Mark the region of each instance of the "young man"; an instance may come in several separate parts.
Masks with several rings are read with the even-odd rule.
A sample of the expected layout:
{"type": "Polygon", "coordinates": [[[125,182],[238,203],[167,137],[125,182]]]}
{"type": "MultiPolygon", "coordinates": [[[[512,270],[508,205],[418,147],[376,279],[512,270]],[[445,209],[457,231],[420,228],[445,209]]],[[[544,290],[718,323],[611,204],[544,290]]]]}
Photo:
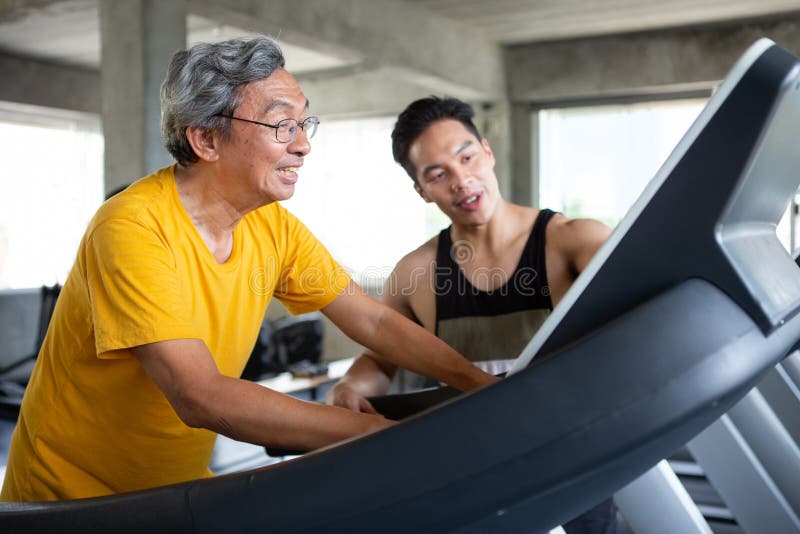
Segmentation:
{"type": "MultiPolygon", "coordinates": [[[[609,235],[609,229],[597,221],[582,219],[571,220],[557,213],[513,204],[502,199],[494,171],[495,159],[489,144],[479,133],[472,120],[474,110],[459,100],[432,97],[412,102],[399,117],[392,135],[394,158],[412,178],[415,189],[426,202],[434,202],[451,219],[452,225],[398,262],[384,289],[383,302],[436,335],[483,369],[493,373],[505,372],[609,235]]],[[[382,354],[367,350],[328,393],[328,402],[359,412],[376,413],[366,397],[386,394],[398,367],[382,354]]],[[[610,499],[564,526],[568,534],[616,532],[615,507],[610,499]]],[[[426,358],[409,350],[409,355],[426,358]]]]}
{"type": "Polygon", "coordinates": [[[255,341],[267,304],[273,294],[295,313],[320,309],[347,334],[393,361],[466,390],[493,382],[495,378],[477,369],[450,347],[399,314],[367,297],[303,225],[276,202],[291,197],[318,121],[307,115],[308,102],[296,81],[285,69],[281,51],[271,39],[259,38],[198,45],[174,55],[162,92],[162,127],[166,145],[178,163],[142,179],[104,203],[90,223],[79,248],[75,264],[63,288],[24,399],[12,440],[2,500],[29,501],[90,497],[175,483],[211,475],[208,467],[217,433],[253,443],[293,449],[311,449],[392,424],[380,416],[296,400],[239,378],[255,341]],[[408,359],[406,348],[424,358],[408,359]]]}
{"type": "MultiPolygon", "coordinates": [[[[494,171],[495,159],[487,140],[481,137],[472,120],[474,110],[458,99],[429,97],[410,104],[399,117],[392,135],[394,159],[407,171],[417,192],[427,202],[434,202],[451,219],[452,225],[399,261],[384,287],[383,302],[432,332],[481,367],[494,374],[506,371],[607,237],[610,229],[595,220],[571,219],[551,211],[512,204],[501,197],[494,171]]],[[[385,394],[398,367],[382,356],[369,350],[359,357],[343,379],[329,392],[328,401],[358,411],[375,413],[365,397],[385,394]]]]}

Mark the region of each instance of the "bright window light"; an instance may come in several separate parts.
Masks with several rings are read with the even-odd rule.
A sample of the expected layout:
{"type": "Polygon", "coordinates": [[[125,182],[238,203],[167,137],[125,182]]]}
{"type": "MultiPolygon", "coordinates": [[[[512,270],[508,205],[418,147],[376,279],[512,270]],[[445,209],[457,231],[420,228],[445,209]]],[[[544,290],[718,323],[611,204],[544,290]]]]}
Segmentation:
{"type": "MultiPolygon", "coordinates": [[[[687,99],[620,105],[610,105],[543,110],[539,112],[540,138],[540,197],[542,206],[561,211],[571,218],[588,217],[598,219],[613,227],[618,223],[663,163],[704,107],[706,99],[687,99]]],[[[777,234],[787,251],[796,248],[790,226],[790,210],[787,211],[777,228],[777,234]]]]}
{"type": "Polygon", "coordinates": [[[97,117],[13,104],[0,103],[0,145],[4,147],[2,171],[0,175],[0,288],[21,288],[64,283],[74,261],[79,242],[91,217],[103,200],[103,141],[97,117]]]}
{"type": "Polygon", "coordinates": [[[540,197],[542,206],[561,211],[569,217],[589,217],[598,219],[613,227],[618,223],[703,108],[705,99],[692,99],[624,105],[611,105],[543,110],[539,112],[540,136],[540,197]]]}
{"type": "Polygon", "coordinates": [[[311,141],[312,149],[303,166],[294,196],[283,204],[304,222],[344,267],[351,271],[362,285],[380,286],[398,261],[448,224],[448,219],[432,204],[426,204],[414,190],[412,181],[402,168],[394,162],[391,152],[391,133],[395,118],[384,117],[347,120],[322,120],[318,132],[311,141]]]}

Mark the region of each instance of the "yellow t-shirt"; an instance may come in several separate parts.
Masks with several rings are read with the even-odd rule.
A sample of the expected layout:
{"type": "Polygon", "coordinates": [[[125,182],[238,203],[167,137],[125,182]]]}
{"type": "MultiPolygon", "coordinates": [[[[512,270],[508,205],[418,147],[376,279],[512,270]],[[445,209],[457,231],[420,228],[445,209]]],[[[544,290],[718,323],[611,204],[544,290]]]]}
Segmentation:
{"type": "Polygon", "coordinates": [[[174,178],[173,166],[149,175],[108,201],[97,211],[82,240],[74,266],[61,292],[45,340],[26,392],[13,437],[1,500],[26,501],[81,498],[142,489],[210,476],[208,467],[216,437],[215,432],[186,426],[128,348],[169,339],[194,338],[204,340],[223,375],[239,376],[254,345],[267,304],[274,293],[294,314],[316,310],[328,305],[347,285],[349,277],[305,226],[276,202],[247,214],[235,228],[232,255],[223,265],[217,263],[181,205],[174,178]]]}

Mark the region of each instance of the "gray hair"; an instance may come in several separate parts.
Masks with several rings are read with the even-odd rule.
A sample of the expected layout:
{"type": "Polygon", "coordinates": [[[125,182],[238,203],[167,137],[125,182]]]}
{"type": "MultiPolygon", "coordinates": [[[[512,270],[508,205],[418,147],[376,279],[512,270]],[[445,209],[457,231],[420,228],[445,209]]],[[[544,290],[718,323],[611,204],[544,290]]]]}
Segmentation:
{"type": "Polygon", "coordinates": [[[202,43],[174,54],[169,66],[167,76],[161,87],[161,128],[166,148],[181,165],[189,165],[199,159],[186,138],[186,129],[191,126],[218,130],[224,135],[228,135],[231,121],[218,115],[232,115],[241,100],[241,85],[265,78],[286,64],[281,49],[274,40],[266,37],[234,39],[212,44],[202,43]]]}

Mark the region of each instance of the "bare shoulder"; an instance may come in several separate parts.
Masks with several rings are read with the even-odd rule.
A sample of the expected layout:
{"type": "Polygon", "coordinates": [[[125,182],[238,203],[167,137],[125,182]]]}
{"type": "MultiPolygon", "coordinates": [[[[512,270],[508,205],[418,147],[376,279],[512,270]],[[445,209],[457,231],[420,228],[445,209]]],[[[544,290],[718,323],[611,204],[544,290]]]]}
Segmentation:
{"type": "Polygon", "coordinates": [[[418,317],[424,314],[428,307],[429,292],[432,296],[433,280],[435,272],[435,265],[438,236],[437,235],[402,258],[397,264],[385,283],[382,301],[389,306],[420,323],[424,325],[425,317],[418,317]]]}
{"type": "Polygon", "coordinates": [[[610,228],[604,224],[594,219],[571,219],[561,214],[556,214],[551,221],[547,229],[547,245],[550,250],[556,252],[565,259],[571,271],[578,273],[582,271],[597,251],[607,239],[611,232],[610,228]]]}
{"type": "Polygon", "coordinates": [[[434,269],[435,265],[438,242],[438,235],[432,238],[422,245],[404,256],[397,264],[394,270],[397,276],[405,278],[413,273],[420,272],[428,273],[434,269]]]}
{"type": "Polygon", "coordinates": [[[554,215],[547,228],[547,238],[548,243],[555,245],[559,248],[570,249],[595,244],[599,247],[608,237],[611,231],[609,227],[597,220],[581,218],[579,219],[571,219],[559,213],[554,215]]]}

